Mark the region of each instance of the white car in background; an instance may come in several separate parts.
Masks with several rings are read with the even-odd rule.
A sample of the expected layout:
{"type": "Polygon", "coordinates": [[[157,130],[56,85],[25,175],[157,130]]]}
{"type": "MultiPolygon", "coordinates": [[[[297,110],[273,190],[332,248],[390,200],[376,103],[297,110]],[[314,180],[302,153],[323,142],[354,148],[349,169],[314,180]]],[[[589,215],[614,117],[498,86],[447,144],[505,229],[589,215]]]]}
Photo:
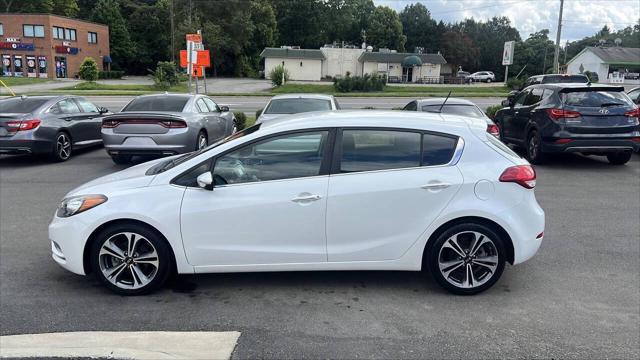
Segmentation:
{"type": "Polygon", "coordinates": [[[473,80],[475,82],[485,82],[489,83],[495,81],[495,75],[493,72],[489,71],[479,71],[481,72],[476,72],[470,75],[469,78],[473,80]]]}
{"type": "Polygon", "coordinates": [[[285,94],[272,97],[259,116],[256,120],[256,123],[262,123],[267,122],[284,115],[316,111],[321,111],[340,110],[340,107],[334,96],[321,94],[285,94]]]}
{"type": "Polygon", "coordinates": [[[375,111],[351,111],[301,114],[250,127],[200,151],[144,163],[87,183],[65,195],[48,229],[54,261],[76,274],[94,273],[105,286],[118,294],[135,295],[158,290],[173,271],[182,274],[229,272],[357,270],[429,270],[440,285],[453,293],[471,295],[488,289],[499,280],[506,263],[519,264],[534,256],[542,242],[545,219],[535,197],[536,174],[531,166],[488,132],[484,122],[420,112],[375,111]]]}

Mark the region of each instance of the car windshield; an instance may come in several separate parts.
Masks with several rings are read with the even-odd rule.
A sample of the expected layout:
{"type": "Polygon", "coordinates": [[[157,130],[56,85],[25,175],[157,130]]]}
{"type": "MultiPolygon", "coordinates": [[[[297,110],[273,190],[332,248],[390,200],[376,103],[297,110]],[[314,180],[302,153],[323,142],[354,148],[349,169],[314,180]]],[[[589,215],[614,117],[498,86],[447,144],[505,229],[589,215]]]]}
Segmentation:
{"type": "Polygon", "coordinates": [[[121,110],[122,112],[139,111],[150,111],[173,112],[182,112],[189,99],[189,96],[145,96],[143,97],[139,97],[133,100],[121,110]]]}
{"type": "Polygon", "coordinates": [[[277,99],[270,102],[264,113],[267,114],[291,114],[307,112],[331,110],[331,101],[323,99],[301,98],[293,98],[291,99],[277,99]]]}
{"type": "Polygon", "coordinates": [[[12,98],[0,100],[0,113],[29,113],[33,112],[48,101],[50,99],[34,98],[29,98],[15,97],[17,98],[12,98]]]}
{"type": "Polygon", "coordinates": [[[225,138],[206,147],[196,151],[184,154],[175,158],[161,162],[148,169],[145,175],[153,175],[161,173],[170,169],[195,157],[207,151],[230,141],[243,137],[256,131],[260,128],[260,123],[233,134],[225,138]]]}
{"type": "Polygon", "coordinates": [[[561,93],[561,99],[564,104],[569,106],[592,107],[615,106],[621,106],[625,105],[632,106],[634,105],[627,95],[620,91],[576,91],[574,92],[561,93]]]}
{"type": "Polygon", "coordinates": [[[583,75],[559,75],[555,76],[547,76],[543,77],[542,82],[543,84],[548,83],[588,83],[589,81],[587,77],[583,75]]]}
{"type": "Polygon", "coordinates": [[[485,116],[483,112],[479,108],[474,105],[454,104],[445,104],[440,111],[441,104],[435,104],[433,105],[425,105],[422,107],[422,111],[427,112],[439,112],[446,114],[450,114],[463,116],[477,118],[484,118],[485,116]]]}

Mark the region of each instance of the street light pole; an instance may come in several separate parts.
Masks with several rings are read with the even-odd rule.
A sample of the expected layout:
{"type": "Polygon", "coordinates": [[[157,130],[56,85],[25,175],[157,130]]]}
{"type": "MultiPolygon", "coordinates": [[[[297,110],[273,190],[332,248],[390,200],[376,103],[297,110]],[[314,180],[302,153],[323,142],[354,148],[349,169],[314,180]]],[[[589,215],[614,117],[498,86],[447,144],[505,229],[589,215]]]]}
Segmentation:
{"type": "MultiPolygon", "coordinates": [[[[560,42],[561,34],[562,20],[563,8],[564,0],[560,0],[560,6],[558,24],[556,39],[554,58],[554,73],[559,73],[559,54],[560,42]]],[[[544,68],[543,71],[544,73],[544,68]]]]}

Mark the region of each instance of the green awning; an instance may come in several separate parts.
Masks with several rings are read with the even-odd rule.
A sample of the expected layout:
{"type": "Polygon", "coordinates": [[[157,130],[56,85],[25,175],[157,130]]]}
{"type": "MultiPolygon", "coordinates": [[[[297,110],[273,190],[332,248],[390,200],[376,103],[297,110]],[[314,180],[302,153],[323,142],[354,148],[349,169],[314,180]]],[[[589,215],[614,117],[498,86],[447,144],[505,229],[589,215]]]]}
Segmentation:
{"type": "Polygon", "coordinates": [[[422,66],[423,63],[419,56],[413,55],[405,57],[402,61],[402,67],[411,67],[422,66]]]}

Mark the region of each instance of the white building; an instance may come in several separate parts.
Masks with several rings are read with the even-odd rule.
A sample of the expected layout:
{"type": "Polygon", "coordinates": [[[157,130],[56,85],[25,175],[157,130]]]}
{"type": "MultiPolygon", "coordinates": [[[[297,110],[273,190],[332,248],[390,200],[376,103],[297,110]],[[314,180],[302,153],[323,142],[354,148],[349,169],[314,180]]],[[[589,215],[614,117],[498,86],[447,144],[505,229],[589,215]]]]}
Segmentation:
{"type": "Polygon", "coordinates": [[[424,83],[442,83],[441,66],[447,62],[441,54],[429,54],[401,53],[391,50],[385,49],[375,52],[368,50],[349,47],[340,47],[327,45],[318,50],[291,48],[293,47],[271,48],[265,48],[261,54],[265,61],[265,77],[269,78],[270,71],[278,65],[284,65],[289,72],[290,80],[308,80],[317,81],[323,78],[344,77],[348,73],[354,76],[362,76],[366,74],[388,75],[389,82],[424,83]]]}
{"type": "MultiPolygon", "coordinates": [[[[567,63],[567,73],[572,74],[578,74],[587,71],[598,73],[599,82],[608,82],[615,78],[618,78],[617,74],[632,73],[636,73],[640,72],[640,48],[610,47],[586,47],[567,63]]],[[[626,79],[625,82],[631,82],[626,79]]]]}

